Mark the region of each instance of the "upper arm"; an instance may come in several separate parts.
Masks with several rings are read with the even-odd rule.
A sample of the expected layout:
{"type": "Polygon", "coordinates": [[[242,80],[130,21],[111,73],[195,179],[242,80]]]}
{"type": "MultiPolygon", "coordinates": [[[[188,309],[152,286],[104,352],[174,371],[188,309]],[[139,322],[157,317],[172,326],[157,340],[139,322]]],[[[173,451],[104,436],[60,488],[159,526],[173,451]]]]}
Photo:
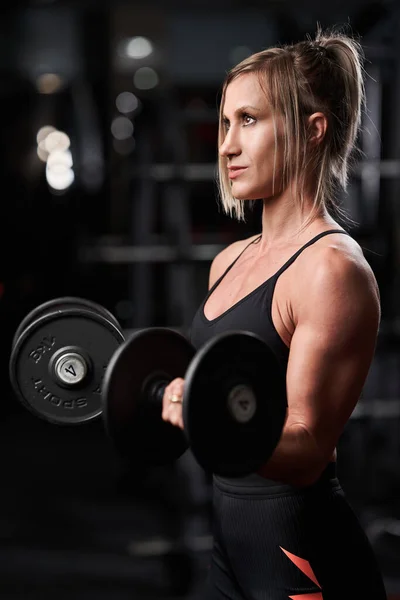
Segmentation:
{"type": "Polygon", "coordinates": [[[335,447],[339,437],[361,394],[374,354],[380,319],[380,308],[378,291],[375,278],[369,266],[358,259],[350,258],[334,248],[323,248],[314,256],[315,264],[311,264],[298,298],[295,302],[295,330],[291,341],[287,374],[288,425],[300,425],[311,435],[317,446],[321,461],[328,460],[335,447]]]}

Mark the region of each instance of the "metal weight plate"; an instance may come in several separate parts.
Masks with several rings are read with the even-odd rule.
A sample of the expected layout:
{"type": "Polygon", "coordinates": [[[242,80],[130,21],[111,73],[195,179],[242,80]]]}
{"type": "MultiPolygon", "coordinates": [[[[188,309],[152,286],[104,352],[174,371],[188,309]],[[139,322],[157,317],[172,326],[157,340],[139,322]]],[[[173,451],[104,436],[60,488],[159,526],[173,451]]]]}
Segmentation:
{"type": "Polygon", "coordinates": [[[77,297],[68,296],[52,299],[43,303],[36,307],[26,315],[19,325],[13,337],[12,348],[24,329],[31,323],[47,312],[54,312],[55,309],[61,311],[67,308],[77,307],[80,308],[86,308],[102,315],[111,322],[119,329],[121,329],[120,325],[114,315],[101,305],[87,299],[77,297]]]}
{"type": "Polygon", "coordinates": [[[102,413],[101,396],[102,382],[106,368],[113,354],[124,341],[123,332],[103,316],[85,308],[69,308],[62,311],[48,312],[29,324],[20,334],[12,351],[9,366],[10,377],[13,388],[20,402],[38,416],[52,423],[70,425],[85,423],[97,418],[102,413]]]}
{"type": "Polygon", "coordinates": [[[188,365],[195,353],[195,349],[185,337],[179,333],[167,328],[149,328],[134,333],[114,354],[106,371],[103,388],[103,415],[106,431],[119,455],[131,463],[149,466],[168,464],[179,458],[188,449],[187,440],[182,430],[162,420],[162,396],[157,400],[149,391],[153,382],[164,381],[166,386],[173,378],[184,377],[188,365]]]}
{"type": "Polygon", "coordinates": [[[270,457],[279,441],[286,416],[286,379],[282,369],[273,353],[261,338],[250,332],[233,331],[224,333],[208,341],[196,354],[185,375],[185,399],[183,405],[183,418],[185,431],[195,458],[205,470],[224,476],[238,477],[257,471],[270,457]]]}

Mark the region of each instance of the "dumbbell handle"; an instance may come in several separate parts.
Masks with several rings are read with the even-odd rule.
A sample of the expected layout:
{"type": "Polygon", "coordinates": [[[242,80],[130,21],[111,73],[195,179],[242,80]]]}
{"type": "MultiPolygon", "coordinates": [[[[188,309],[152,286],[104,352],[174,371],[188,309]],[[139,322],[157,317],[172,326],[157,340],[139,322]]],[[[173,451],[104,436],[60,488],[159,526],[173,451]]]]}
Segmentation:
{"type": "MultiPolygon", "coordinates": [[[[250,420],[255,414],[257,405],[257,401],[253,391],[251,385],[244,381],[233,382],[232,380],[226,395],[228,411],[233,420],[240,423],[244,423],[250,420]]],[[[163,397],[167,386],[173,379],[166,379],[165,376],[152,377],[151,382],[144,386],[144,392],[146,397],[146,401],[150,403],[161,412],[162,410],[163,397]]]]}
{"type": "Polygon", "coordinates": [[[167,379],[164,377],[159,378],[154,378],[149,385],[145,386],[145,393],[147,396],[147,400],[150,400],[151,404],[157,407],[162,412],[162,406],[165,390],[168,385],[173,379],[167,379]]]}
{"type": "MultiPolygon", "coordinates": [[[[236,384],[232,381],[226,396],[228,411],[234,421],[238,423],[245,423],[251,420],[256,411],[257,401],[253,391],[251,385],[243,381],[238,381],[236,384]]],[[[163,397],[167,386],[172,380],[161,376],[152,380],[145,388],[146,400],[148,401],[161,412],[162,410],[163,397]]]]}

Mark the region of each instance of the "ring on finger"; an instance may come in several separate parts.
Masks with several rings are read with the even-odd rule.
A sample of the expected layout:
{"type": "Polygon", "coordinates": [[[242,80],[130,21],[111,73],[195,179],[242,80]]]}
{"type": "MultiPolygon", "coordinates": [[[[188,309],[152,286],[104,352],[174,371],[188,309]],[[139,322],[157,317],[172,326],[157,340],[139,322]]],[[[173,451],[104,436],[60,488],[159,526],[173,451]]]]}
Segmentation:
{"type": "Polygon", "coordinates": [[[182,403],[182,397],[176,394],[172,394],[169,398],[169,401],[172,403],[182,403]]]}

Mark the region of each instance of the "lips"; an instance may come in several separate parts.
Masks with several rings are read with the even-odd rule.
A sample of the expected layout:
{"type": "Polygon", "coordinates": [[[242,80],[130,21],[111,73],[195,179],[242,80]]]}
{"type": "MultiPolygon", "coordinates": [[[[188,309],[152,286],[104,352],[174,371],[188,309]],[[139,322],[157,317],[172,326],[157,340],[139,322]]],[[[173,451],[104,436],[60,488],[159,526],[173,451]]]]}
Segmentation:
{"type": "Polygon", "coordinates": [[[229,170],[229,178],[232,179],[236,178],[242,173],[246,170],[246,167],[231,167],[227,170],[229,170]]]}

